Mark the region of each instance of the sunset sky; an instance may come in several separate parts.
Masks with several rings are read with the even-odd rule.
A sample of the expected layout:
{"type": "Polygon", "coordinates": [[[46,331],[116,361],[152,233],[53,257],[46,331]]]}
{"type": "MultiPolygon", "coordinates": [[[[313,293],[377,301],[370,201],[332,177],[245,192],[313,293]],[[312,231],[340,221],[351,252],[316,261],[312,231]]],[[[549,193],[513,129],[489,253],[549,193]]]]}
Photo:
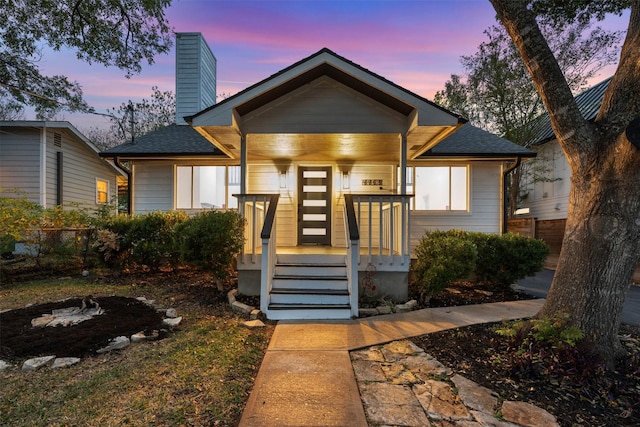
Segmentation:
{"type": "MultiPolygon", "coordinates": [[[[428,99],[432,99],[452,73],[461,73],[460,56],[473,54],[484,39],[483,31],[495,23],[495,13],[488,0],[349,0],[341,1],[319,0],[262,0],[252,1],[230,0],[174,0],[166,15],[175,32],[202,32],[217,60],[218,94],[231,95],[326,47],[354,62],[428,99]]],[[[126,79],[122,70],[84,63],[75,59],[75,54],[69,51],[55,52],[46,51],[41,65],[47,74],[63,74],[80,83],[88,103],[101,113],[131,99],[135,102],[151,96],[151,87],[155,85],[162,90],[175,90],[175,53],[173,49],[169,54],[157,56],[154,65],[144,65],[142,73],[126,79]]],[[[62,113],[58,118],[70,121],[81,130],[106,124],[106,120],[95,116],[62,113]]],[[[622,17],[610,17],[604,22],[608,29],[626,29],[627,14],[622,17]]],[[[601,80],[611,73],[612,69],[603,72],[597,80],[601,80]]]]}

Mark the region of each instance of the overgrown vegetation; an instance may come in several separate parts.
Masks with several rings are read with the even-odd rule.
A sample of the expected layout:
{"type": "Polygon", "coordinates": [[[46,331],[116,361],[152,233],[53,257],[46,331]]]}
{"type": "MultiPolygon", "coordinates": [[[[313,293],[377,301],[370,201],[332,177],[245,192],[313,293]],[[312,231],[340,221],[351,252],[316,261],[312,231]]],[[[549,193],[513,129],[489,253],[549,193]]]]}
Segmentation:
{"type": "Polygon", "coordinates": [[[421,287],[425,298],[439,293],[455,280],[469,278],[501,287],[508,287],[517,280],[532,275],[541,270],[549,251],[547,245],[541,241],[510,233],[501,236],[493,234],[455,230],[447,231],[426,231],[415,250],[416,260],[412,267],[416,281],[421,287]]]}

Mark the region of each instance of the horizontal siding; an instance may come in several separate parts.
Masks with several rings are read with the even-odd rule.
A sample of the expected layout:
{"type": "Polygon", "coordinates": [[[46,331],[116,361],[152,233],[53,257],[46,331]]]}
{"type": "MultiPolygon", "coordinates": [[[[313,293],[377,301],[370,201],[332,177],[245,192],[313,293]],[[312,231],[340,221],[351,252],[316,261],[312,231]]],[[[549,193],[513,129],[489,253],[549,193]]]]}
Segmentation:
{"type": "Polygon", "coordinates": [[[323,77],[244,116],[244,128],[247,133],[398,133],[406,129],[406,117],[327,77],[323,77]]]}
{"type": "Polygon", "coordinates": [[[41,133],[38,129],[18,128],[1,128],[0,133],[0,196],[7,197],[14,197],[17,193],[6,190],[19,189],[23,196],[36,203],[40,203],[40,145],[41,133]]]}
{"type": "Polygon", "coordinates": [[[47,129],[47,206],[54,206],[56,202],[56,194],[58,185],[57,178],[57,152],[63,152],[63,205],[70,208],[78,205],[87,208],[95,208],[99,206],[96,202],[96,179],[109,182],[109,191],[108,198],[110,202],[117,193],[117,175],[115,170],[99,157],[97,153],[68,131],[61,129],[47,129]],[[61,147],[54,146],[54,134],[59,134],[61,138],[61,147]]]}
{"type": "Polygon", "coordinates": [[[173,163],[146,163],[142,162],[133,164],[134,194],[134,202],[133,204],[134,214],[157,211],[168,211],[173,209],[174,205],[173,199],[174,193],[173,163]]]}
{"type": "Polygon", "coordinates": [[[530,215],[540,220],[553,220],[567,218],[568,202],[570,187],[570,170],[567,160],[558,144],[555,140],[545,144],[538,149],[538,155],[536,159],[528,161],[525,165],[528,171],[528,180],[525,185],[525,190],[528,194],[521,206],[530,208],[530,215]],[[533,182],[533,174],[545,176],[548,181],[541,181],[533,182]]]}
{"type": "Polygon", "coordinates": [[[412,211],[410,234],[412,253],[425,231],[458,229],[491,233],[500,233],[501,203],[500,193],[501,181],[501,168],[499,162],[487,162],[485,163],[471,163],[470,198],[470,212],[466,213],[453,212],[443,213],[434,213],[423,211],[412,211]]]}

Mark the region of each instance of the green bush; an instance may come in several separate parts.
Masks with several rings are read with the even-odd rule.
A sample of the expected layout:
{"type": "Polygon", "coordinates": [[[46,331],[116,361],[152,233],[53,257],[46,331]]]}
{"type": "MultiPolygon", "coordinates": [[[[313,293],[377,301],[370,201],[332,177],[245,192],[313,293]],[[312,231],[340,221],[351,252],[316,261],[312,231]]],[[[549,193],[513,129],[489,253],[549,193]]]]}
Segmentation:
{"type": "Polygon", "coordinates": [[[210,271],[219,279],[225,276],[235,257],[240,251],[243,245],[244,220],[239,214],[233,211],[207,211],[199,214],[179,226],[176,231],[180,238],[180,249],[184,261],[195,265],[210,271]]]}
{"type": "Polygon", "coordinates": [[[106,266],[114,268],[121,268],[125,266],[131,250],[131,246],[130,241],[126,238],[133,223],[133,218],[123,215],[119,215],[103,219],[98,227],[93,245],[100,259],[106,266]]]}
{"type": "Polygon", "coordinates": [[[152,212],[134,217],[123,240],[123,247],[129,249],[131,254],[130,261],[137,265],[144,265],[155,271],[165,264],[175,267],[179,260],[179,249],[174,228],[188,219],[187,215],[182,212],[152,212]]]}
{"type": "Polygon", "coordinates": [[[461,238],[453,232],[433,231],[427,231],[415,249],[416,261],[412,267],[416,280],[422,288],[423,295],[429,296],[437,294],[454,281],[468,276],[473,270],[476,264],[477,251],[473,243],[467,239],[461,238]]]}
{"type": "Polygon", "coordinates": [[[506,288],[518,280],[534,274],[543,268],[544,262],[549,253],[549,248],[543,241],[511,233],[500,236],[494,234],[476,233],[468,233],[468,237],[475,245],[478,251],[477,265],[474,272],[478,281],[490,283],[506,288]]]}

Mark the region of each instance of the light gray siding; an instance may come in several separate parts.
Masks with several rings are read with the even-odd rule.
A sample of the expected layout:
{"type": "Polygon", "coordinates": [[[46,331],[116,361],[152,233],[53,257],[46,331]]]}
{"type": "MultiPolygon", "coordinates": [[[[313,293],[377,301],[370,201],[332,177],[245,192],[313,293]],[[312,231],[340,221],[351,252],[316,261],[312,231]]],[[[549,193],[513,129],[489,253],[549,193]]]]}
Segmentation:
{"type": "Polygon", "coordinates": [[[186,123],[182,117],[192,115],[216,103],[216,59],[206,42],[200,33],[177,33],[176,38],[176,123],[181,124],[186,123]]]}
{"type": "Polygon", "coordinates": [[[497,162],[479,162],[470,164],[470,212],[440,212],[412,211],[411,220],[410,238],[412,251],[418,244],[425,231],[430,230],[441,230],[458,229],[491,233],[500,233],[501,217],[501,164],[497,162]]]}
{"type": "Polygon", "coordinates": [[[7,197],[14,197],[16,193],[6,190],[19,189],[24,196],[35,203],[40,203],[40,163],[41,131],[35,128],[7,128],[0,128],[0,196],[7,197]]]}
{"type": "Polygon", "coordinates": [[[407,122],[406,117],[327,77],[322,77],[300,88],[273,102],[250,113],[243,117],[243,129],[248,133],[400,133],[406,130],[407,122]]]}
{"type": "Polygon", "coordinates": [[[133,165],[134,192],[133,193],[133,212],[137,214],[141,213],[157,211],[168,211],[174,209],[174,168],[173,163],[158,163],[140,162],[133,165]]]}
{"type": "Polygon", "coordinates": [[[527,195],[522,206],[530,208],[530,215],[539,220],[565,219],[567,215],[571,172],[566,158],[557,141],[553,140],[539,147],[536,159],[531,160],[526,163],[528,178],[524,185],[524,190],[527,195]]]}
{"type": "Polygon", "coordinates": [[[108,181],[109,185],[107,197],[110,203],[117,192],[117,176],[115,170],[99,157],[97,153],[67,130],[63,129],[54,129],[48,128],[46,136],[47,145],[47,207],[55,206],[57,201],[58,175],[57,153],[62,152],[62,173],[63,197],[62,204],[67,208],[78,206],[86,208],[96,208],[100,205],[96,202],[96,180],[108,181]],[[55,146],[56,139],[60,146],[55,146]]]}

